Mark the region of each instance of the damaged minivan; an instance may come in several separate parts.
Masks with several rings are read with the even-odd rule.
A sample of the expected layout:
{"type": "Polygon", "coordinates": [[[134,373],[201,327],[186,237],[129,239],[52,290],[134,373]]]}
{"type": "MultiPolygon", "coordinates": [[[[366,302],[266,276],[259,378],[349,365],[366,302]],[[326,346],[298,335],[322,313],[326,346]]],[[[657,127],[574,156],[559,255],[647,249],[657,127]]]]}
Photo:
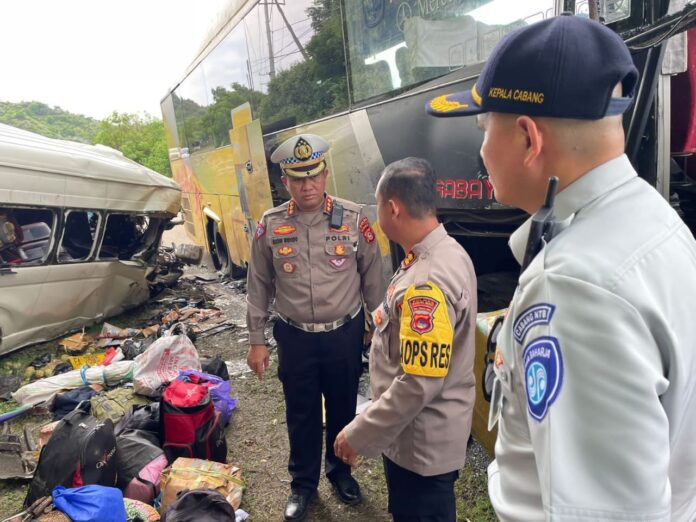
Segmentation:
{"type": "Polygon", "coordinates": [[[176,182],[126,158],[119,151],[100,145],[94,146],[47,138],[0,123],[0,355],[37,342],[48,340],[85,325],[117,314],[146,300],[162,233],[179,211],[181,192],[176,182]]]}

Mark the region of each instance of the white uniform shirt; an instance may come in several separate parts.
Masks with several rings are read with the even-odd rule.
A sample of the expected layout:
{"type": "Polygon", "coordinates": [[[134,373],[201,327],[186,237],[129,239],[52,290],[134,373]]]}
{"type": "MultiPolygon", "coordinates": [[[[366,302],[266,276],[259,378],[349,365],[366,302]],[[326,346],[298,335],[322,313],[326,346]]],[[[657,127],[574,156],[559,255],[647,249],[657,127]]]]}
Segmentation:
{"type": "MultiPolygon", "coordinates": [[[[625,155],[595,168],[557,195],[554,213],[564,226],[522,274],[498,341],[496,372],[501,399],[492,398],[491,415],[500,414],[496,459],[489,467],[489,493],[498,517],[504,521],[570,520],[575,521],[696,521],[696,322],[692,303],[696,292],[696,242],[680,218],[652,187],[637,176],[625,155]]],[[[510,246],[518,261],[522,258],[528,230],[528,222],[511,236],[510,246]]]]}

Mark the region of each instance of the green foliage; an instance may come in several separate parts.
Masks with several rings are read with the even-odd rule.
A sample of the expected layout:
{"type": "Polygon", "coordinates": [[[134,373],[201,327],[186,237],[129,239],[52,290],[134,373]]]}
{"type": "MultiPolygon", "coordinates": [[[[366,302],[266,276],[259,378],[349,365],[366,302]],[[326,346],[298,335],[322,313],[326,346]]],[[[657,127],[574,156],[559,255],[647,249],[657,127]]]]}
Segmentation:
{"type": "Polygon", "coordinates": [[[127,157],[161,174],[171,177],[171,171],[169,162],[163,122],[147,115],[143,116],[133,114],[113,112],[109,117],[99,123],[99,128],[92,142],[109,146],[120,151],[127,157]]]}
{"type": "Polygon", "coordinates": [[[95,119],[68,112],[58,107],[52,107],[36,101],[18,103],[0,102],[0,122],[52,138],[76,141],[84,143],[91,143],[97,131],[99,122],[95,119]]]}

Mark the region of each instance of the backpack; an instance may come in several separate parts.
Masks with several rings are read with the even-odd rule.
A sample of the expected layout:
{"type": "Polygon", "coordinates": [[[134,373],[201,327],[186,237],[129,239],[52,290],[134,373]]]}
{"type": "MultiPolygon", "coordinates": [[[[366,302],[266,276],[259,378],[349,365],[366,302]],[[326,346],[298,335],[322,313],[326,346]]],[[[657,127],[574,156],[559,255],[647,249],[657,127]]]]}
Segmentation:
{"type": "Polygon", "coordinates": [[[199,490],[187,490],[180,493],[177,499],[167,510],[162,516],[161,522],[188,522],[192,520],[199,522],[229,522],[235,520],[235,510],[227,501],[223,495],[216,491],[211,489],[203,489],[199,490]]]}
{"type": "Polygon", "coordinates": [[[54,487],[61,486],[72,488],[90,484],[97,484],[105,486],[116,486],[116,443],[111,420],[99,421],[89,414],[89,401],[83,401],[57,424],[51,437],[40,453],[38,465],[24,502],[25,508],[39,498],[50,494],[54,487]]]}
{"type": "Polygon", "coordinates": [[[129,387],[123,387],[110,390],[104,393],[93,396],[90,400],[92,408],[92,415],[98,419],[109,419],[116,425],[130,409],[134,405],[146,405],[151,402],[146,398],[135,394],[133,388],[129,387]]]}
{"type": "Polygon", "coordinates": [[[119,435],[116,439],[117,452],[118,486],[124,493],[124,497],[142,501],[150,505],[159,494],[160,486],[160,473],[167,467],[168,463],[163,451],[159,446],[159,441],[156,435],[146,431],[134,430],[127,430],[119,435]]]}
{"type": "Polygon", "coordinates": [[[208,374],[215,375],[226,381],[230,380],[228,369],[226,364],[218,354],[214,358],[208,359],[201,359],[202,371],[208,374]]]}
{"type": "Polygon", "coordinates": [[[179,457],[197,458],[226,463],[227,446],[220,414],[216,412],[208,390],[205,386],[189,382],[176,380],[168,385],[162,396],[160,404],[160,441],[170,464],[179,457]]]}
{"type": "Polygon", "coordinates": [[[128,413],[126,413],[119,423],[115,427],[115,432],[117,437],[123,432],[127,430],[140,430],[149,432],[158,437],[160,433],[159,410],[160,405],[159,402],[153,402],[147,405],[133,405],[128,413]]]}

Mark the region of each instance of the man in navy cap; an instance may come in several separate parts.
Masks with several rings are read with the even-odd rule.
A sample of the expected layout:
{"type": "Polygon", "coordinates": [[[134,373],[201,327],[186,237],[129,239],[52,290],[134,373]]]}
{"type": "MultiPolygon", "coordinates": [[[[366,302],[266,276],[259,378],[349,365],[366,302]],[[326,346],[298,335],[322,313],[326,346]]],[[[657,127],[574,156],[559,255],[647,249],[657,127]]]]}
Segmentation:
{"type": "Polygon", "coordinates": [[[322,451],[322,395],[326,406],[326,439],[325,472],[341,500],[351,505],[361,502],[361,492],[348,464],[334,455],[333,445],[337,435],[355,416],[359,376],[362,372],[362,355],[364,324],[363,300],[370,310],[378,306],[384,293],[381,257],[375,234],[360,204],[325,194],[328,173],[326,155],[330,143],[315,134],[301,134],[285,140],[272,154],[271,161],[279,164],[283,172],[282,181],[293,199],[266,212],[257,227],[251,250],[247,287],[247,319],[250,347],[247,360],[250,367],[261,379],[269,364],[269,353],[265,343],[264,330],[272,300],[280,320],[275,323],[273,333],[278,345],[278,375],[283,385],[290,449],[288,469],[292,477],[291,492],[283,514],[286,521],[300,521],[306,516],[308,505],[315,494],[320,476],[322,451]]]}
{"type": "MultiPolygon", "coordinates": [[[[542,205],[550,176],[558,176],[554,234],[522,272],[498,341],[490,420],[500,420],[495,461],[489,466],[489,493],[498,517],[504,521],[573,520],[611,520],[696,521],[696,334],[690,299],[696,292],[696,244],[692,235],[667,202],[637,174],[624,153],[623,112],[630,106],[638,75],[627,47],[617,34],[595,21],[572,16],[560,16],[519,29],[500,40],[471,91],[434,98],[426,109],[437,116],[476,115],[484,137],[481,153],[498,201],[533,213],[542,205]]],[[[530,226],[529,220],[510,237],[510,248],[521,262],[530,226]]]]}

